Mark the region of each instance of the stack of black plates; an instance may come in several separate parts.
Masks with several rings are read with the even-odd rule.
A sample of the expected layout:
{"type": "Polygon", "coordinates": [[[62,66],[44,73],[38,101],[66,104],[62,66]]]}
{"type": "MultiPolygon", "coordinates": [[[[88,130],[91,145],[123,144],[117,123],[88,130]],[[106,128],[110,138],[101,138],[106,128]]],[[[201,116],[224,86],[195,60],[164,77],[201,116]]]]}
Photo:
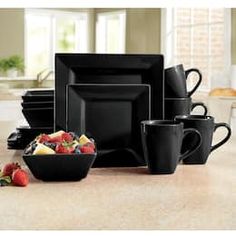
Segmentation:
{"type": "Polygon", "coordinates": [[[8,149],[24,149],[29,143],[31,141],[38,135],[42,133],[52,133],[54,124],[54,90],[28,90],[22,97],[23,102],[21,103],[22,107],[22,112],[29,125],[27,126],[21,126],[17,128],[15,132],[9,135],[7,142],[8,142],[8,149]]]}
{"type": "Polygon", "coordinates": [[[97,157],[92,167],[111,167],[140,166],[146,164],[143,156],[141,140],[140,123],[143,120],[164,118],[164,59],[162,55],[155,54],[151,55],[145,54],[69,54],[56,54],[55,59],[55,130],[63,130],[76,132],[78,134],[84,134],[95,139],[97,150],[97,157]]]}

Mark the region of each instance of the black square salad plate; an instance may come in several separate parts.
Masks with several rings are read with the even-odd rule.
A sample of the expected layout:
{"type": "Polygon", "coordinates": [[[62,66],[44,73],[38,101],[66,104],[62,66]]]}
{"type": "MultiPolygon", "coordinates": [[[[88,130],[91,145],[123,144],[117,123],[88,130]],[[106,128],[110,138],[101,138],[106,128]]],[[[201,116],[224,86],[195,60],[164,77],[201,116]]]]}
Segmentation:
{"type": "Polygon", "coordinates": [[[118,166],[136,166],[145,165],[142,149],[140,131],[140,122],[143,120],[150,119],[151,102],[150,95],[150,85],[125,85],[91,84],[75,84],[67,86],[67,125],[66,130],[75,132],[81,134],[83,133],[87,135],[95,138],[97,145],[98,155],[93,167],[118,166]]]}
{"type": "Polygon", "coordinates": [[[55,59],[55,130],[66,130],[66,86],[69,84],[149,84],[151,91],[151,118],[156,119],[164,119],[164,89],[163,76],[164,64],[163,55],[155,54],[150,55],[148,54],[56,54],[55,59]]]}

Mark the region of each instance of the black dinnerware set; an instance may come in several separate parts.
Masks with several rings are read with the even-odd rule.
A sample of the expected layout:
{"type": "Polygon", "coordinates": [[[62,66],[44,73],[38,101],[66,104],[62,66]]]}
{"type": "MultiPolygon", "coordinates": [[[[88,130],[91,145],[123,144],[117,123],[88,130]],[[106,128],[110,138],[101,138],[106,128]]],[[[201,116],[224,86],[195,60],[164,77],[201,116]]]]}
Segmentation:
{"type": "MultiPolygon", "coordinates": [[[[219,147],[229,139],[231,133],[228,125],[223,123],[215,124],[213,117],[207,116],[207,107],[202,103],[193,103],[191,97],[201,83],[202,75],[198,69],[184,70],[183,65],[178,65],[164,70],[164,56],[156,54],[151,55],[141,54],[55,54],[55,88],[53,101],[38,101],[34,104],[22,104],[24,115],[32,127],[39,121],[48,122],[49,127],[53,122],[55,132],[61,130],[76,132],[78,135],[83,134],[96,140],[97,156],[92,167],[126,167],[147,166],[151,174],[169,174],[174,172],[178,163],[183,159],[183,163],[194,164],[204,164],[211,151],[219,147]],[[212,147],[212,137],[215,130],[222,125],[228,129],[228,134],[222,141],[212,147]],[[199,77],[197,83],[191,91],[187,91],[186,81],[192,72],[197,73],[199,77]],[[197,116],[190,115],[191,111],[198,106],[204,107],[204,114],[197,116]],[[44,119],[51,111],[55,112],[53,121],[44,119]],[[35,109],[30,116],[23,109],[35,109]],[[48,111],[46,116],[40,117],[43,109],[48,111]]],[[[45,123],[39,124],[45,127],[45,123]]]]}
{"type": "Polygon", "coordinates": [[[182,160],[184,164],[205,164],[210,153],[225,143],[231,137],[231,130],[228,124],[224,123],[215,123],[213,117],[207,115],[207,107],[202,103],[192,103],[191,95],[195,92],[197,88],[200,84],[202,79],[202,73],[197,69],[191,69],[184,71],[183,65],[178,65],[165,70],[165,120],[149,120],[141,122],[142,141],[143,145],[145,159],[151,174],[170,174],[174,172],[178,163],[182,160]],[[227,129],[227,134],[225,138],[213,146],[212,145],[213,135],[217,128],[224,127],[227,129]],[[189,93],[187,90],[186,81],[191,72],[196,72],[199,77],[198,81],[194,87],[189,93]],[[197,106],[202,106],[204,109],[204,115],[191,115],[190,112],[197,106]]]}
{"type": "Polygon", "coordinates": [[[147,164],[151,174],[166,174],[173,173],[177,165],[182,159],[184,163],[204,164],[211,150],[216,149],[228,140],[230,136],[230,129],[226,123],[215,124],[212,117],[207,116],[207,107],[202,103],[193,103],[191,96],[198,88],[202,80],[202,73],[197,69],[193,68],[185,71],[182,64],[164,70],[164,59],[162,55],[140,55],[78,54],[56,54],[55,104],[55,130],[73,131],[77,133],[84,133],[96,140],[98,154],[93,167],[132,166],[143,166],[147,164]],[[228,130],[228,136],[217,145],[211,147],[213,133],[218,126],[225,126],[228,130]],[[191,91],[187,91],[186,81],[191,73],[197,73],[199,79],[191,91]],[[190,112],[197,106],[203,107],[205,113],[201,116],[191,116],[190,112]]]}

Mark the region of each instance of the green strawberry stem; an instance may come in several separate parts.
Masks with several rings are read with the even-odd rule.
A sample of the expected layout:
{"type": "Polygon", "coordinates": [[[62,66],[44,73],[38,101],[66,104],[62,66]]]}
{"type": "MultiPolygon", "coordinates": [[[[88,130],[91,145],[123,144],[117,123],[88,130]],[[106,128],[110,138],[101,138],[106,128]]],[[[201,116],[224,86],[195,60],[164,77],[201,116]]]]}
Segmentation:
{"type": "Polygon", "coordinates": [[[5,186],[10,185],[12,181],[10,176],[3,176],[1,177],[0,178],[0,186],[5,186]]]}
{"type": "Polygon", "coordinates": [[[63,147],[69,148],[73,146],[74,144],[73,140],[72,142],[69,142],[63,141],[62,144],[63,147]]]}

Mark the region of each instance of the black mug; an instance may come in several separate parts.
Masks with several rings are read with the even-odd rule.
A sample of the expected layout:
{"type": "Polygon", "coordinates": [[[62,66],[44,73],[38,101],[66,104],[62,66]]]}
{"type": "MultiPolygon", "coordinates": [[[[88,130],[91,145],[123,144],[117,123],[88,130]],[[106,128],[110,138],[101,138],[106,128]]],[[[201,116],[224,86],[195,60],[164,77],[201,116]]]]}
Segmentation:
{"type": "MultiPolygon", "coordinates": [[[[185,123],[184,124],[184,128],[193,128],[199,131],[202,137],[202,143],[199,148],[195,152],[191,154],[185,159],[182,161],[186,164],[205,164],[207,160],[210,153],[214,150],[218,148],[226,142],[228,141],[231,135],[231,130],[228,124],[224,123],[215,123],[214,120],[215,119],[211,116],[209,116],[187,115],[189,116],[176,116],[175,119],[176,121],[185,123]],[[225,127],[228,131],[228,132],[225,138],[213,146],[212,145],[213,134],[216,130],[216,129],[220,127],[225,127]]],[[[188,148],[188,142],[185,142],[186,147],[184,146],[183,145],[183,150],[188,148]]],[[[194,138],[193,136],[191,142],[193,143],[197,141],[196,139],[194,142],[194,138]]]]}
{"type": "Polygon", "coordinates": [[[200,146],[201,142],[201,137],[200,133],[196,130],[191,128],[187,129],[184,129],[183,123],[172,120],[147,120],[141,122],[141,126],[142,140],[144,155],[150,174],[172,174],[175,170],[178,163],[189,155],[193,153],[200,146]],[[181,153],[181,149],[184,138],[190,134],[194,134],[194,138],[196,136],[198,140],[195,145],[188,149],[186,149],[184,153],[181,153]]]}
{"type": "Polygon", "coordinates": [[[184,65],[181,64],[165,69],[165,97],[178,97],[180,98],[189,97],[194,93],[201,83],[202,79],[202,75],[200,71],[198,69],[194,68],[189,69],[185,71],[183,66],[184,65]],[[191,73],[194,72],[198,74],[198,80],[196,84],[192,90],[188,92],[187,90],[186,81],[189,77],[188,77],[190,73],[191,73]]]}
{"type": "Polygon", "coordinates": [[[201,107],[203,107],[204,111],[203,115],[207,115],[208,109],[207,111],[207,107],[203,104],[205,103],[199,102],[193,103],[191,98],[189,97],[185,98],[165,98],[165,108],[164,112],[165,116],[165,119],[173,119],[178,115],[189,115],[192,110],[193,112],[193,109],[200,106],[201,107]]]}

